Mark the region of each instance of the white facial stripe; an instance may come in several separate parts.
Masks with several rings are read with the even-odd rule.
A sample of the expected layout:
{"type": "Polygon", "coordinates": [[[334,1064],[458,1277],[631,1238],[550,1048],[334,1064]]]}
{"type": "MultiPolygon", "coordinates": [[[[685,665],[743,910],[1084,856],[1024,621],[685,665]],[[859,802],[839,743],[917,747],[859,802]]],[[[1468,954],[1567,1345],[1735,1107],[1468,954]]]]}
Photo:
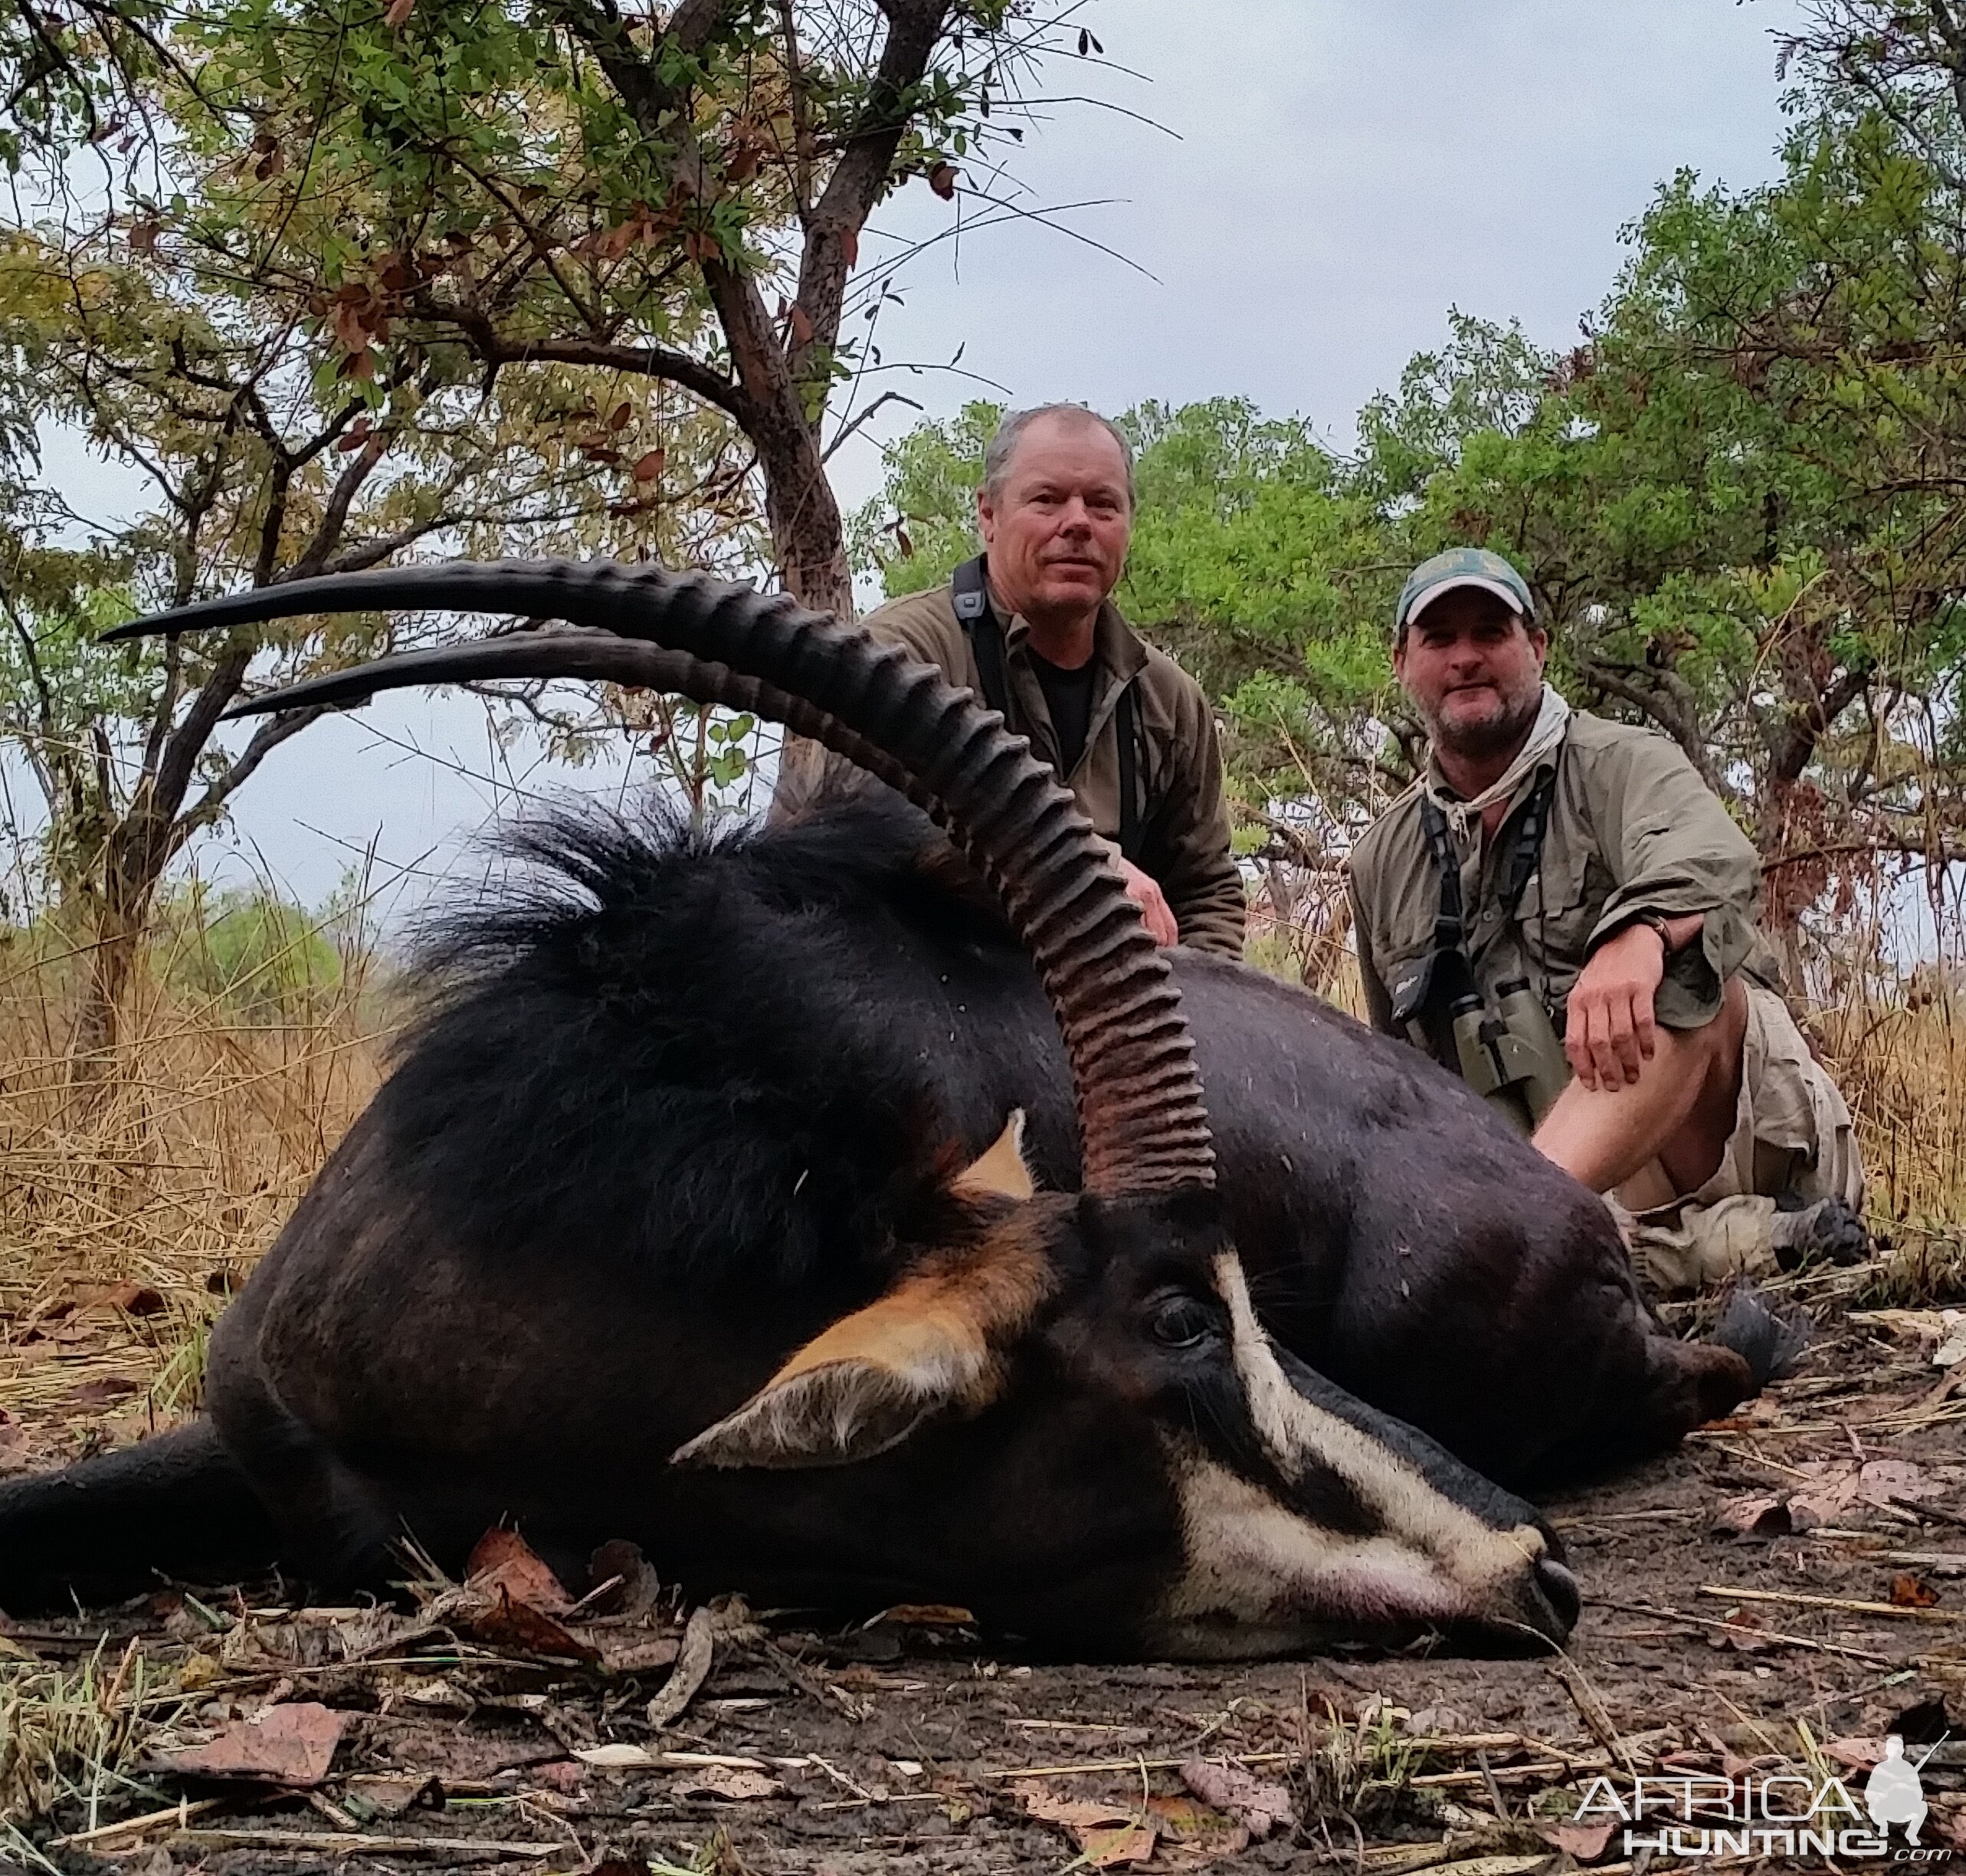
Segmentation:
{"type": "Polygon", "coordinates": [[[1388,1537],[1355,1537],[1320,1528],[1191,1445],[1176,1454],[1176,1481],[1190,1568],[1163,1606],[1169,1619],[1228,1619],[1243,1623],[1273,1623],[1295,1612],[1303,1619],[1314,1612],[1329,1619],[1388,1620],[1405,1617],[1446,1621],[1476,1614],[1469,1593],[1431,1560],[1388,1537]]]}
{"type": "Polygon", "coordinates": [[[1231,1317],[1234,1360],[1259,1438],[1285,1478],[1295,1483],[1314,1462],[1335,1473],[1387,1528],[1378,1542],[1395,1543],[1445,1568],[1466,1590],[1477,1591],[1518,1578],[1526,1560],[1542,1555],[1547,1547],[1542,1533],[1530,1525],[1498,1531],[1427,1481],[1422,1471],[1347,1421],[1320,1408],[1294,1388],[1277,1362],[1269,1338],[1256,1317],[1238,1258],[1227,1252],[1216,1258],[1212,1274],[1231,1317]]]}

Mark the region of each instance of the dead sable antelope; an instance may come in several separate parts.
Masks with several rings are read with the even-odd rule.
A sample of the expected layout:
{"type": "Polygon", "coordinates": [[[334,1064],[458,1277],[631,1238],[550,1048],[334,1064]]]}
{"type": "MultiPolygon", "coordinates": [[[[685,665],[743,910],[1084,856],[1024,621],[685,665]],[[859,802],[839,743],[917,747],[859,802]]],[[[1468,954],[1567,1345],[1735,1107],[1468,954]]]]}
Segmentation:
{"type": "Polygon", "coordinates": [[[1656,1449],[1751,1392],[1778,1352],[1778,1324],[1751,1304],[1732,1318],[1733,1348],[1674,1340],[1646,1310],[1605,1212],[1434,1067],[1255,972],[1153,946],[1070,799],[966,690],[786,599],[641,567],[502,562],[303,581],[202,605],[131,629],[185,630],[334,608],[444,606],[573,622],[395,658],[257,700],[260,710],[444,680],[575,676],[660,688],[771,716],[844,753],[926,808],[1002,904],[979,913],[912,815],[863,806],[723,841],[565,820],[530,838],[551,885],[455,927],[436,956],[442,988],[394,1068],[211,1336],[208,1418],[183,1432],[0,1491],[0,1605],[140,1587],[155,1570],[221,1579],[279,1561],[324,1585],[382,1580],[405,1532],[450,1563],[501,1517],[568,1570],[611,1537],[638,1540],[665,1576],[801,1603],[962,1602],[994,1627],[1080,1654],[1237,1655],[1430,1625],[1561,1638],[1577,1615],[1577,1589],[1535,1510],[1481,1474],[1518,1483],[1656,1449]]]}

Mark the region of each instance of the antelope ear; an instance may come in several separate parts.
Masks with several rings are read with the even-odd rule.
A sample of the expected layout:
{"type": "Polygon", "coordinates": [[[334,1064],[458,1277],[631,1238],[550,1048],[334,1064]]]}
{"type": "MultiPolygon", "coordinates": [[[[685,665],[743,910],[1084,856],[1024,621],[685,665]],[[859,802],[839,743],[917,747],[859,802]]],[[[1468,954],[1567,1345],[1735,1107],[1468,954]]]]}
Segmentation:
{"type": "Polygon", "coordinates": [[[1037,1188],[1022,1152],[1026,1116],[1022,1108],[1011,1110],[1002,1132],[992,1145],[958,1175],[952,1183],[958,1192],[974,1194],[992,1194],[1021,1201],[1034,1197],[1037,1188]]]}
{"type": "Polygon", "coordinates": [[[672,1464],[786,1469],[848,1464],[890,1451],[932,1418],[945,1412],[978,1412],[996,1397],[1003,1377],[994,1349],[1027,1323],[1052,1286],[1049,1263],[1034,1246],[1005,1232],[958,1262],[909,1274],[877,1301],[838,1321],[797,1353],[749,1402],[677,1449],[672,1464]]]}

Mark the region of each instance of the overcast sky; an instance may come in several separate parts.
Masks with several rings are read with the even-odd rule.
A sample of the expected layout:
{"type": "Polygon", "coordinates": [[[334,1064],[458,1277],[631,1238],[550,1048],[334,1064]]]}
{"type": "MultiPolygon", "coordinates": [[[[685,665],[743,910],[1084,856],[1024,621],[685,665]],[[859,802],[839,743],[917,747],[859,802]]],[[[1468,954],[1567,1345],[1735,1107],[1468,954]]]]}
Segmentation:
{"type": "MultiPolygon", "coordinates": [[[[1393,382],[1411,354],[1440,342],[1450,306],[1489,319],[1518,318],[1538,342],[1566,343],[1611,286],[1621,261],[1619,231],[1678,168],[1738,188],[1771,176],[1782,131],[1771,34],[1794,20],[1794,0],[1092,0],[1081,14],[1120,71],[1067,64],[1047,89],[1088,92],[1134,113],[1061,103],[1028,133],[1015,172],[1027,208],[1103,202],[1057,218],[1087,241],[1026,220],[939,241],[899,277],[906,304],[883,314],[880,341],[886,361],[960,362],[1020,402],[1071,397],[1111,412],[1149,397],[1177,403],[1236,393],[1276,414],[1301,413],[1341,447],[1361,401],[1393,382]]],[[[477,705],[415,694],[314,726],[275,753],[242,792],[234,827],[205,844],[198,864],[213,876],[259,866],[313,904],[372,846],[379,882],[400,868],[458,871],[460,842],[512,805],[477,705]]],[[[916,183],[886,211],[862,252],[867,264],[953,227],[956,212],[916,183]]],[[[116,513],[129,501],[127,479],[57,439],[50,462],[85,512],[116,513]]],[[[879,436],[893,436],[914,414],[890,407],[892,421],[835,459],[843,499],[862,500],[880,486],[879,436]]],[[[881,380],[942,415],[991,387],[950,373],[891,372],[881,380]]],[[[548,791],[619,782],[591,771],[508,777],[548,791]]]]}

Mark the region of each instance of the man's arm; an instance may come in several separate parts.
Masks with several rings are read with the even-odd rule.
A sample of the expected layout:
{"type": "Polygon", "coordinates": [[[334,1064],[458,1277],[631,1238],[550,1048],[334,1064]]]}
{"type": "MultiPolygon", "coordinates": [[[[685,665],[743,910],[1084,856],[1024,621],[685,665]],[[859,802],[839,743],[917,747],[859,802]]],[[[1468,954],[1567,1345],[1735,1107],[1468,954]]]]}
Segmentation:
{"type": "Polygon", "coordinates": [[[1584,777],[1601,855],[1616,884],[1588,940],[1587,962],[1569,996],[1565,1047],[1573,1070],[1586,1087],[1616,1088],[1635,1080],[1656,1049],[1656,1022],[1681,1029],[1699,1027],[1719,1012],[1724,983],[1751,950],[1759,889],[1758,858],[1752,845],[1679,750],[1661,738],[1632,736],[1599,753],[1584,777]]]}
{"type": "Polygon", "coordinates": [[[1157,879],[1185,945],[1240,960],[1247,936],[1247,910],[1243,881],[1233,856],[1222,761],[1212,711],[1197,686],[1181,699],[1169,785],[1156,816],[1157,879]]]}
{"type": "Polygon", "coordinates": [[[1393,1034],[1391,995],[1378,969],[1356,880],[1348,873],[1347,890],[1362,989],[1370,1026],[1385,1034],[1393,1034]]]}

